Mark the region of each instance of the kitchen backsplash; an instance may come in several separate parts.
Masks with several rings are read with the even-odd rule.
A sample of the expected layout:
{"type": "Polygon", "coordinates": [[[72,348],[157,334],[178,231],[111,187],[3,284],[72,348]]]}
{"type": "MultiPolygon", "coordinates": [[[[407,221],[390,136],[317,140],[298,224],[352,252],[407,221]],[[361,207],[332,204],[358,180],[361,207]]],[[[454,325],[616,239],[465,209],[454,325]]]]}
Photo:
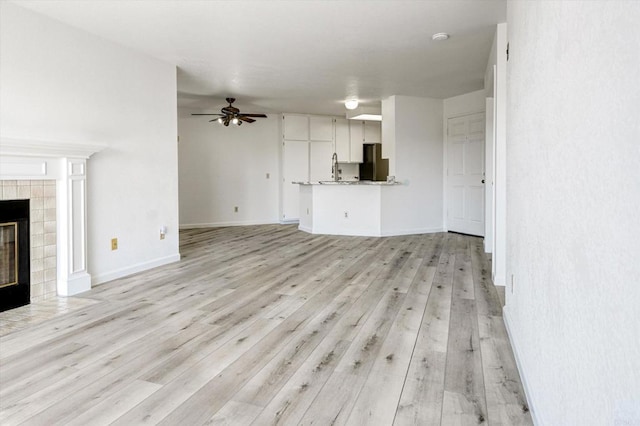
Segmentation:
{"type": "Polygon", "coordinates": [[[359,163],[339,163],[339,169],[343,171],[340,175],[343,181],[355,181],[359,180],[359,163]]]}

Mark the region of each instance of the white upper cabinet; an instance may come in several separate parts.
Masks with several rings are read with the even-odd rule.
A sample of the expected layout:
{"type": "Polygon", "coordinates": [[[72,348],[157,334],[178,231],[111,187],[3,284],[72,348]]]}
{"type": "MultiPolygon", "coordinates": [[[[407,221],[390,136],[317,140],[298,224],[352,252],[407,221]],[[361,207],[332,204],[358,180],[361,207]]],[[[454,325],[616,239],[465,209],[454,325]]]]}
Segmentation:
{"type": "Polygon", "coordinates": [[[355,120],[349,120],[350,136],[350,162],[363,162],[363,154],[364,132],[363,121],[355,120]]]}
{"type": "Polygon", "coordinates": [[[339,162],[350,162],[351,155],[350,148],[350,138],[349,123],[347,119],[335,119],[335,151],[337,154],[339,162]]]}
{"type": "Polygon", "coordinates": [[[381,143],[381,123],[377,121],[364,121],[364,143],[381,143]]]}
{"type": "Polygon", "coordinates": [[[285,140],[298,140],[309,141],[309,117],[301,115],[290,115],[286,114],[288,115],[284,115],[283,126],[283,135],[285,140]]]}
{"type": "Polygon", "coordinates": [[[309,118],[309,123],[310,135],[309,139],[312,141],[320,141],[333,142],[333,118],[331,117],[313,116],[309,118]]]}

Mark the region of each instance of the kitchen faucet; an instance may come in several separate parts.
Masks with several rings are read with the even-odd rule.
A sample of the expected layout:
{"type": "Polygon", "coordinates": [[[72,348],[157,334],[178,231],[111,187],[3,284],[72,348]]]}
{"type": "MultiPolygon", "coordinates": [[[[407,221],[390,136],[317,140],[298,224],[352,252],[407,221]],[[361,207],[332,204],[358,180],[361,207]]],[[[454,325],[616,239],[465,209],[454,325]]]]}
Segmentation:
{"type": "Polygon", "coordinates": [[[332,173],[333,177],[336,182],[340,180],[339,176],[338,163],[338,157],[336,152],[334,152],[332,158],[332,173]]]}

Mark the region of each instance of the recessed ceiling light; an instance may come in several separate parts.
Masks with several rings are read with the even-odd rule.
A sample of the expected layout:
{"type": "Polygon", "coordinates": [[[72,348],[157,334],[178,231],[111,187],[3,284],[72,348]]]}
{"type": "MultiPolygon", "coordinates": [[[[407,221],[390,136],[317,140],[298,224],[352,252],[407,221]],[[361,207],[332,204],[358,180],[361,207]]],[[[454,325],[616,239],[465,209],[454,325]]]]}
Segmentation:
{"type": "Polygon", "coordinates": [[[432,35],[432,40],[437,41],[443,41],[448,39],[449,38],[449,34],[442,32],[441,33],[437,33],[432,35]]]}
{"type": "Polygon", "coordinates": [[[358,100],[354,99],[349,100],[345,101],[345,108],[349,110],[353,110],[357,108],[358,106],[358,100]]]}

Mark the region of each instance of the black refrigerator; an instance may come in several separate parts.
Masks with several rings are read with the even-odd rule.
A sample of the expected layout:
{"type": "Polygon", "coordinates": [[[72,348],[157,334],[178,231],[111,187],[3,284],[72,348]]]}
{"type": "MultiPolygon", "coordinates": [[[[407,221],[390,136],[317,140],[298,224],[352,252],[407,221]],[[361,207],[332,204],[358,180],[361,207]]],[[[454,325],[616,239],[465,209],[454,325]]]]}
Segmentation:
{"type": "Polygon", "coordinates": [[[372,144],[363,144],[363,162],[359,165],[360,176],[360,180],[381,181],[386,181],[387,179],[389,166],[388,165],[388,159],[381,158],[382,152],[382,144],[378,143],[372,144]]]}

